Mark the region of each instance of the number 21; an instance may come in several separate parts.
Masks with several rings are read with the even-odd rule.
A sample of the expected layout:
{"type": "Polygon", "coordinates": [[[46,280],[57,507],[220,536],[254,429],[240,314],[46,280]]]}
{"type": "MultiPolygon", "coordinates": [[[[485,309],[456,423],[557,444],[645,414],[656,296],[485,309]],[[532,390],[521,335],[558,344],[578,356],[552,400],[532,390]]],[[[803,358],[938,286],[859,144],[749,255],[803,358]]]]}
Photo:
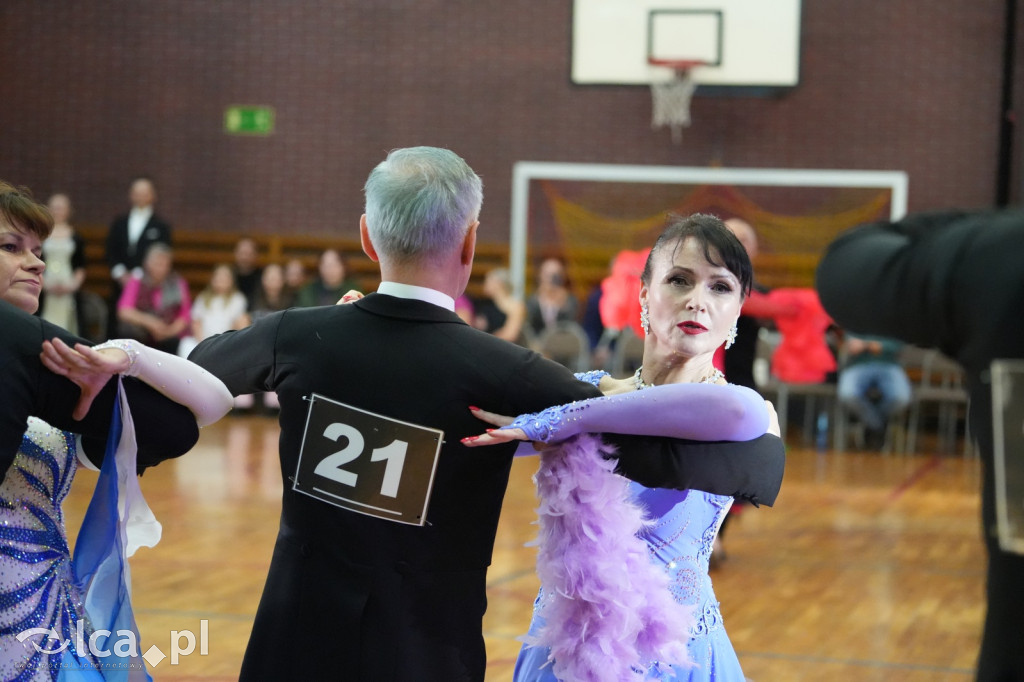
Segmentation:
{"type": "MultiPolygon", "coordinates": [[[[345,423],[331,423],[324,432],[324,436],[335,442],[344,437],[348,439],[348,444],[339,451],[327,456],[317,464],[313,473],[355,488],[358,478],[357,474],[340,468],[359,457],[363,451],[365,443],[362,433],[357,429],[345,423]]],[[[408,445],[406,441],[396,440],[385,446],[371,450],[370,462],[386,461],[385,471],[381,487],[381,494],[390,497],[397,497],[398,490],[408,445]]]]}

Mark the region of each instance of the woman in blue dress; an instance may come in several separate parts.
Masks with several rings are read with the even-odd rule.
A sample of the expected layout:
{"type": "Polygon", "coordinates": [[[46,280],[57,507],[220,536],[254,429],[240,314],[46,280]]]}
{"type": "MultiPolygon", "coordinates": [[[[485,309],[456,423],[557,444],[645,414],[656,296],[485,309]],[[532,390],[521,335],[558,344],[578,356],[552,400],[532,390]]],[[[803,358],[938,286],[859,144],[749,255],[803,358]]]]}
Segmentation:
{"type": "Polygon", "coordinates": [[[541,453],[541,467],[536,478],[541,502],[538,571],[542,583],[529,632],[515,668],[515,682],[658,680],[743,682],[744,676],[727,634],[707,570],[715,536],[734,499],[693,490],[650,489],[610,474],[613,464],[603,464],[610,454],[597,438],[580,432],[626,432],[709,440],[744,440],[763,434],[775,414],[752,390],[730,385],[712,362],[715,351],[735,337],[735,324],[752,280],[751,262],[741,244],[715,216],[697,215],[673,220],[654,245],[641,278],[641,319],[646,334],[642,367],[631,377],[617,380],[600,371],[581,375],[611,397],[522,416],[511,424],[479,438],[475,445],[514,438],[562,443],[541,453]]]}
{"type": "Polygon", "coordinates": [[[137,462],[140,467],[183,454],[195,443],[195,428],[220,418],[231,407],[231,395],[220,381],[189,361],[127,341],[114,341],[92,348],[65,345],[58,336],[73,344],[73,338],[34,316],[45,270],[41,245],[52,226],[52,218],[25,193],[0,181],[0,318],[3,329],[3,431],[0,440],[0,680],[147,680],[128,599],[126,558],[137,545],[152,545],[159,539],[159,527],[141,498],[134,475],[137,462]],[[77,467],[103,465],[97,489],[110,481],[106,518],[95,497],[85,523],[94,534],[80,535],[73,560],[69,551],[62,507],[77,467]],[[112,422],[113,388],[105,388],[113,373],[135,378],[125,380],[120,448],[104,448],[112,422]],[[93,637],[105,631],[127,632],[110,626],[115,623],[133,631],[129,639],[93,637]],[[42,369],[42,365],[76,383],[80,390],[42,369]],[[135,406],[137,433],[132,427],[127,405],[135,406]],[[125,507],[123,524],[117,519],[118,499],[125,507]],[[15,430],[24,432],[16,449],[15,430]],[[62,423],[60,429],[39,417],[62,423]],[[99,396],[95,410],[88,407],[99,396]],[[77,434],[66,429],[74,423],[77,434]]]}

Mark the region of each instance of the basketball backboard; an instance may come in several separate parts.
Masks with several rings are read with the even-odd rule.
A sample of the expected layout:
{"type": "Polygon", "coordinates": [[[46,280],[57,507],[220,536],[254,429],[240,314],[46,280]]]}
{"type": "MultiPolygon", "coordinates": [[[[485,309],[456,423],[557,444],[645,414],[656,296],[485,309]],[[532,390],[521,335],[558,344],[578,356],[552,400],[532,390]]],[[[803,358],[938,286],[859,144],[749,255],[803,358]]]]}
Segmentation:
{"type": "Polygon", "coordinates": [[[656,62],[696,61],[705,64],[692,69],[692,78],[699,85],[769,88],[794,87],[799,81],[800,0],[573,0],[572,81],[577,84],[631,84],[642,85],[669,80],[674,77],[674,69],[656,62]]]}

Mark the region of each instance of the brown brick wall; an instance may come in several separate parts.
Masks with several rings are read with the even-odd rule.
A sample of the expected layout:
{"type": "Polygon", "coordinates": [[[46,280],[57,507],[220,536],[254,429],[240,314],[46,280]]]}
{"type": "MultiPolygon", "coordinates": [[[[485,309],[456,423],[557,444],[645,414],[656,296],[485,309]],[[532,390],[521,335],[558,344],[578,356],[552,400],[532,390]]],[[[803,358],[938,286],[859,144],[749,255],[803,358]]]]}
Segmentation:
{"type": "Polygon", "coordinates": [[[667,131],[650,131],[650,93],[645,87],[573,86],[569,78],[571,0],[292,0],[288,2],[132,0],[89,2],[6,0],[0,4],[0,177],[31,186],[40,197],[58,189],[71,193],[80,223],[104,223],[125,207],[128,179],[141,172],[158,180],[162,212],[181,228],[356,235],[365,175],[389,148],[418,144],[448,146],[461,153],[484,178],[486,196],[481,237],[487,242],[505,241],[508,228],[511,165],[518,160],[801,168],[903,169],[909,173],[911,210],[990,206],[995,196],[1003,19],[1002,0],[887,0],[883,1],[804,0],[800,86],[778,98],[697,96],[682,146],[672,145],[667,131]],[[222,132],[223,109],[229,104],[269,104],[277,109],[277,132],[269,138],[229,137],[222,132]]]}

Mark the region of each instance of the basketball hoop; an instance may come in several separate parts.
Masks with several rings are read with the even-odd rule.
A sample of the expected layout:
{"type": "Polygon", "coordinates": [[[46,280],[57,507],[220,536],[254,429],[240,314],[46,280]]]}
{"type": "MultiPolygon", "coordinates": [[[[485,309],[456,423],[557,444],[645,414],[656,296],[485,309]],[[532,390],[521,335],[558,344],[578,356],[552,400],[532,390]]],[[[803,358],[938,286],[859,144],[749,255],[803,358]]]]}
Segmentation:
{"type": "Polygon", "coordinates": [[[682,137],[682,128],[690,126],[690,102],[697,85],[692,79],[690,72],[693,67],[704,65],[703,61],[685,60],[676,60],[648,58],[649,65],[673,68],[674,77],[669,81],[651,83],[652,101],[652,128],[670,126],[673,143],[680,144],[682,137]]]}

